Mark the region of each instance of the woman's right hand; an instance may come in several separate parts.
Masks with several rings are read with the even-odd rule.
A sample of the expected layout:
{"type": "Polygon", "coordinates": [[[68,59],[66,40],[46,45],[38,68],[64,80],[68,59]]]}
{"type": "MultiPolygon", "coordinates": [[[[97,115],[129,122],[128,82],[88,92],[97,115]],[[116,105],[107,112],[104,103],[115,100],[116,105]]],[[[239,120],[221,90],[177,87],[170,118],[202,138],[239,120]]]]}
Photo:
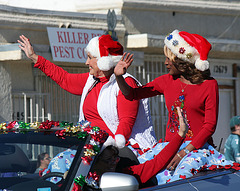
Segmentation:
{"type": "Polygon", "coordinates": [[[125,52],[122,57],[121,59],[115,67],[114,69],[114,73],[116,76],[120,76],[125,74],[128,68],[131,64],[133,61],[133,54],[127,53],[125,52]]]}
{"type": "Polygon", "coordinates": [[[31,59],[34,63],[36,63],[38,59],[38,55],[35,54],[37,53],[35,53],[33,48],[28,38],[23,35],[22,35],[18,37],[21,39],[19,40],[17,40],[20,45],[19,44],[19,48],[21,48],[25,53],[27,57],[31,59]]]}

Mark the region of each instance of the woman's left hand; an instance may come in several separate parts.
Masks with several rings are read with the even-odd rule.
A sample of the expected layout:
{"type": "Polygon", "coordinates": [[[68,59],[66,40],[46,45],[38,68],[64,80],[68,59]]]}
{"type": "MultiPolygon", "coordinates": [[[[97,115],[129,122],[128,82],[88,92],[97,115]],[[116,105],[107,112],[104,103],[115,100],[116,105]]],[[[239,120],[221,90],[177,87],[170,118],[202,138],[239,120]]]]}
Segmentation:
{"type": "Polygon", "coordinates": [[[133,54],[127,53],[125,52],[122,57],[121,59],[115,67],[114,70],[115,75],[118,76],[124,75],[126,73],[127,69],[131,64],[133,61],[133,54]]]}
{"type": "Polygon", "coordinates": [[[175,169],[179,163],[186,154],[184,151],[185,150],[182,150],[178,152],[171,161],[168,165],[167,168],[169,170],[175,170],[175,169]]]}

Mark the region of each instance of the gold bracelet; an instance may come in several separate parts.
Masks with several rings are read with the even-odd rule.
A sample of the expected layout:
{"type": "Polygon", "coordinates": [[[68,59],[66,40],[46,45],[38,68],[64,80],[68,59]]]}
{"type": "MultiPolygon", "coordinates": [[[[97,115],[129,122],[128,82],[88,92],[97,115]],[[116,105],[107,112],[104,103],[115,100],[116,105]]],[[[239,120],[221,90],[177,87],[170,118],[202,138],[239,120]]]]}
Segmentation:
{"type": "Polygon", "coordinates": [[[178,152],[177,155],[181,160],[182,158],[178,152]]]}

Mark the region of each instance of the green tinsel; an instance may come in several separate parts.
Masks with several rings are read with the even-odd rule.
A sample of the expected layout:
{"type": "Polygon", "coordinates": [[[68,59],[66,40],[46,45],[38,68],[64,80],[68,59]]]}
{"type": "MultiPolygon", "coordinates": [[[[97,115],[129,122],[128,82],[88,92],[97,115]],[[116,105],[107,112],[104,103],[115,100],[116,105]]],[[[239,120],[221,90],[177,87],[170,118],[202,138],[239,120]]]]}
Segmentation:
{"type": "Polygon", "coordinates": [[[95,126],[93,127],[93,131],[99,131],[101,129],[99,127],[95,126]]]}
{"type": "Polygon", "coordinates": [[[74,179],[74,182],[82,187],[86,182],[85,180],[85,176],[81,175],[80,176],[74,179]]]}
{"type": "Polygon", "coordinates": [[[79,132],[77,135],[78,139],[85,139],[88,134],[87,132],[79,132]]]}
{"type": "Polygon", "coordinates": [[[26,129],[30,129],[30,124],[22,122],[21,120],[19,123],[19,128],[26,129]]]}
{"type": "Polygon", "coordinates": [[[64,127],[68,126],[72,127],[73,125],[73,123],[65,122],[67,121],[61,121],[63,122],[59,123],[60,127],[64,127]]]}
{"type": "Polygon", "coordinates": [[[100,151],[100,147],[98,145],[94,145],[93,148],[94,151],[97,155],[100,151]]]}

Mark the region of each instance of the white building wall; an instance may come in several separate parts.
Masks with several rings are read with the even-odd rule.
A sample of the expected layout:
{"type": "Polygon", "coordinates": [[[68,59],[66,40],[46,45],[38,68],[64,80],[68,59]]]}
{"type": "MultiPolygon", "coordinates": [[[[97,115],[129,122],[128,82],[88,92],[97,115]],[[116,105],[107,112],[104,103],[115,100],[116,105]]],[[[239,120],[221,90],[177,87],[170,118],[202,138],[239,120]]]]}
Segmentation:
{"type": "Polygon", "coordinates": [[[0,61],[0,109],[0,121],[2,122],[11,120],[12,116],[12,109],[11,92],[12,88],[11,84],[12,84],[10,75],[9,74],[9,68],[7,64],[5,63],[1,63],[0,61]]]}

